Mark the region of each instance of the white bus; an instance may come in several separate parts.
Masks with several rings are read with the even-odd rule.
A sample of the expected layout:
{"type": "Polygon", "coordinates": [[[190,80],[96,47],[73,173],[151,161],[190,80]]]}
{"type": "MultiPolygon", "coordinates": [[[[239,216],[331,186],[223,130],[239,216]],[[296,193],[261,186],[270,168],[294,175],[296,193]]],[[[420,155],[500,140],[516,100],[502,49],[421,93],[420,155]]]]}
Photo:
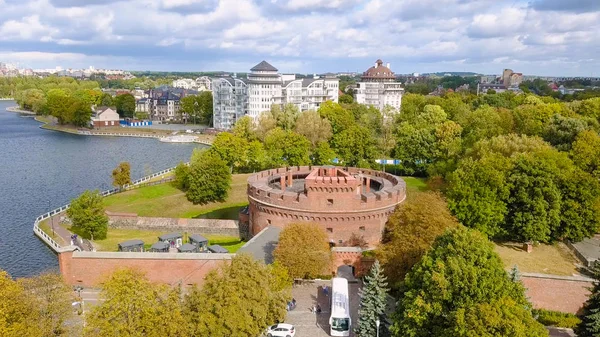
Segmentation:
{"type": "Polygon", "coordinates": [[[336,278],[338,277],[332,279],[331,300],[331,315],[329,320],[330,328],[330,336],[350,336],[351,319],[350,316],[348,282],[346,278],[336,278]]]}

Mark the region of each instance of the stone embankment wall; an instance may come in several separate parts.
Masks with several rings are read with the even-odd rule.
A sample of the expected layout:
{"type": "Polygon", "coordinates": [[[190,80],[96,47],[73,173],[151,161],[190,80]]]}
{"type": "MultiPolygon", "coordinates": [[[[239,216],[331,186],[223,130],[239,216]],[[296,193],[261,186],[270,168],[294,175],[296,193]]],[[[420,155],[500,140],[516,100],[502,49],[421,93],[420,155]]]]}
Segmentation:
{"type": "Polygon", "coordinates": [[[59,267],[65,281],[70,285],[77,285],[85,287],[98,287],[111,273],[124,268],[131,268],[144,272],[151,282],[173,285],[180,284],[184,286],[195,284],[201,285],[209,272],[214,269],[231,260],[233,254],[195,253],[153,253],[95,252],[77,252],[64,252],[59,254],[59,267]]]}
{"type": "Polygon", "coordinates": [[[232,236],[241,237],[240,228],[237,221],[233,220],[207,219],[164,218],[140,217],[133,213],[117,213],[107,212],[109,219],[109,224],[110,228],[130,229],[184,232],[202,234],[211,234],[232,236]]]}

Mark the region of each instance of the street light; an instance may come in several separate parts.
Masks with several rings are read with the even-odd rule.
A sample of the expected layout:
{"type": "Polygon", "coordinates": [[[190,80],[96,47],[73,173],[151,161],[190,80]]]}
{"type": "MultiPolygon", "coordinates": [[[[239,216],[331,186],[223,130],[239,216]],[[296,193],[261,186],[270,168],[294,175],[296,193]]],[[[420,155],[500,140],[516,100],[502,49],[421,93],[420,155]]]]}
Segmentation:
{"type": "Polygon", "coordinates": [[[376,319],[375,323],[377,328],[377,337],[379,337],[379,333],[380,321],[379,319],[376,319]]]}
{"type": "MultiPolygon", "coordinates": [[[[53,235],[52,236],[53,240],[55,236],[54,225],[54,217],[52,216],[50,216],[52,232],[53,235]]],[[[51,211],[50,206],[50,200],[48,200],[48,203],[49,215],[51,211]]]]}

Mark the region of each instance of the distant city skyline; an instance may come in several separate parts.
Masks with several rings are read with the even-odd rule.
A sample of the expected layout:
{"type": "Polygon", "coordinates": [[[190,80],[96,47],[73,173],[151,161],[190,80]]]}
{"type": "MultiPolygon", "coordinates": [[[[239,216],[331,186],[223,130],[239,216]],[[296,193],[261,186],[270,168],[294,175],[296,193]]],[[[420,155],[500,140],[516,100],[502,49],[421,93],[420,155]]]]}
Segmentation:
{"type": "Polygon", "coordinates": [[[527,75],[600,77],[600,40],[596,37],[600,28],[600,0],[513,0],[509,1],[483,0],[128,0],[0,0],[0,62],[20,63],[31,68],[86,68],[92,65],[96,68],[161,71],[213,71],[246,72],[259,61],[266,60],[285,73],[364,72],[378,59],[390,62],[392,71],[399,73],[470,72],[498,75],[506,67],[527,75]]]}

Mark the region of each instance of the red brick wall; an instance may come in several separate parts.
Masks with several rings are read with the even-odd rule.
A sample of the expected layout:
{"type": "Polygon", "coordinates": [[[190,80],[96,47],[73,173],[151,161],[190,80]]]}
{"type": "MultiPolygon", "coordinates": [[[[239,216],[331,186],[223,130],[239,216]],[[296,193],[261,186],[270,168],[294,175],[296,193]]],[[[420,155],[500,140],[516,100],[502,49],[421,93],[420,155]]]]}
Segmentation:
{"type": "Polygon", "coordinates": [[[68,252],[59,254],[59,265],[61,273],[68,284],[73,285],[79,285],[87,287],[98,287],[108,275],[119,269],[126,268],[133,268],[145,272],[150,281],[158,283],[175,284],[181,281],[183,285],[196,284],[202,284],[207,273],[229,260],[213,260],[151,259],[121,258],[117,259],[111,258],[88,258],[74,257],[72,252],[68,252]]]}
{"type": "Polygon", "coordinates": [[[349,265],[354,267],[355,275],[357,277],[361,277],[365,275],[369,271],[375,260],[374,258],[366,258],[362,256],[362,252],[338,251],[333,250],[332,253],[332,272],[335,273],[340,266],[349,265]]]}

